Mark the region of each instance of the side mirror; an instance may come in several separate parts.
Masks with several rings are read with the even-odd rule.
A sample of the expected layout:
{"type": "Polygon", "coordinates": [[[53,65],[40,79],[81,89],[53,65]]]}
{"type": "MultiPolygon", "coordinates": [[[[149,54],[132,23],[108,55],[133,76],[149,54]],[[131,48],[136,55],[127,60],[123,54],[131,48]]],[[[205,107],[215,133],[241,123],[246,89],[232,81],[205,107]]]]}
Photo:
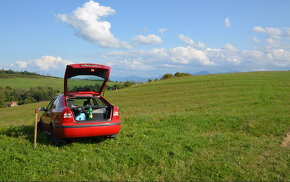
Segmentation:
{"type": "Polygon", "coordinates": [[[37,110],[41,111],[45,111],[47,110],[43,107],[41,107],[37,110]]]}

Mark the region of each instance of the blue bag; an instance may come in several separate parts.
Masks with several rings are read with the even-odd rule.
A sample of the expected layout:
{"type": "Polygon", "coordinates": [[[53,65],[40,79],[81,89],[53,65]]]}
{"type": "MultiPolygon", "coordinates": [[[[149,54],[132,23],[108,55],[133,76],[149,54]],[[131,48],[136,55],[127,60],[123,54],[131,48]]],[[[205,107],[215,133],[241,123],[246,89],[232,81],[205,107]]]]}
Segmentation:
{"type": "Polygon", "coordinates": [[[77,115],[76,119],[77,121],[81,121],[86,120],[86,115],[83,113],[79,113],[81,114],[77,115]]]}

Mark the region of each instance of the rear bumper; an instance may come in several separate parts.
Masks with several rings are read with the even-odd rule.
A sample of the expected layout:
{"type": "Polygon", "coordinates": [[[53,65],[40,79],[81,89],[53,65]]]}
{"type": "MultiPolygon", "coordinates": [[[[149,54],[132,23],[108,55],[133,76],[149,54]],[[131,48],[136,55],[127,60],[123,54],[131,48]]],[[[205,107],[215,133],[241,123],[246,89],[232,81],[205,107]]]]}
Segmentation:
{"type": "Polygon", "coordinates": [[[121,122],[107,122],[103,123],[99,123],[79,124],[69,124],[56,125],[54,128],[55,134],[57,138],[72,138],[87,137],[98,136],[109,135],[118,134],[120,130],[120,128],[121,122]]]}

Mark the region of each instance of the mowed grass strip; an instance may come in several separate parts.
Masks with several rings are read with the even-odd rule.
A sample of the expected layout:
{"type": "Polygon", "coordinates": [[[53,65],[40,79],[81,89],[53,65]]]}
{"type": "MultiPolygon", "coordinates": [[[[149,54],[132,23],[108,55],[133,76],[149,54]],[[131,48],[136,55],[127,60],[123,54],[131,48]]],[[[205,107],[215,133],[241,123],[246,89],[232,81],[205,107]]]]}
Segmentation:
{"type": "Polygon", "coordinates": [[[76,139],[58,147],[52,146],[48,138],[44,133],[39,135],[37,150],[33,152],[33,108],[48,104],[46,103],[32,104],[15,108],[0,109],[0,114],[4,116],[0,121],[1,128],[0,143],[0,180],[91,180],[113,180],[186,181],[190,180],[217,181],[258,181],[289,181],[289,155],[290,149],[280,145],[286,133],[290,131],[290,71],[286,72],[265,72],[225,74],[177,78],[140,85],[116,91],[106,92],[106,98],[119,107],[122,121],[122,127],[121,132],[117,140],[107,140],[101,137],[82,139],[76,139]]]}

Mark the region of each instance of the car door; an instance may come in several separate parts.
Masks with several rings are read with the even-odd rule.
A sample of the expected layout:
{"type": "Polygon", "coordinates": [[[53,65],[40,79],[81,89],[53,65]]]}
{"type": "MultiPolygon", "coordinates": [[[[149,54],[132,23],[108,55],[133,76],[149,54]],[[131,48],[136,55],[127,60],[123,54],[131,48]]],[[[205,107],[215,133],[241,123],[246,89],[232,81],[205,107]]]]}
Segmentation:
{"type": "Polygon", "coordinates": [[[55,102],[56,98],[54,98],[48,105],[46,109],[41,118],[42,122],[43,122],[43,126],[45,131],[50,132],[50,127],[51,119],[53,104],[55,102]]]}
{"type": "Polygon", "coordinates": [[[50,123],[53,123],[54,126],[56,123],[59,123],[59,115],[61,118],[60,114],[61,115],[59,112],[59,107],[58,109],[60,101],[60,99],[63,97],[59,96],[58,95],[54,101],[50,109],[50,123]]]}

